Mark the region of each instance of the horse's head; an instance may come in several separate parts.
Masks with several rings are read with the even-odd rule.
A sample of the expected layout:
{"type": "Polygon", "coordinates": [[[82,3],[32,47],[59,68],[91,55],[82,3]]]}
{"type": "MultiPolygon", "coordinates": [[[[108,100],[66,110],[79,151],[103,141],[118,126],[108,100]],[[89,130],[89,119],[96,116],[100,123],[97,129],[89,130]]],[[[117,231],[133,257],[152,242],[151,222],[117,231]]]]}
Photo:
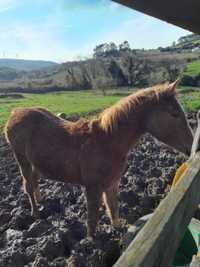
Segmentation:
{"type": "Polygon", "coordinates": [[[178,102],[176,98],[176,94],[175,89],[176,89],[177,81],[176,82],[169,84],[167,88],[159,95],[157,103],[153,104],[147,118],[146,130],[158,139],[168,145],[173,147],[178,150],[190,156],[190,153],[193,141],[193,135],[190,126],[189,126],[183,110],[178,102]]]}

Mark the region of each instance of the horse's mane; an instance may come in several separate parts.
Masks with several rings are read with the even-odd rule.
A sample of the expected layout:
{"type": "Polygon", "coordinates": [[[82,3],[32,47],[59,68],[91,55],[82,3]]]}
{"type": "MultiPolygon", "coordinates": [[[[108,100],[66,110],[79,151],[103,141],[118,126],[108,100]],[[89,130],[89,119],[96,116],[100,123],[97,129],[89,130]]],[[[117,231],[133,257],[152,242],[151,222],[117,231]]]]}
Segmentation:
{"type": "Polygon", "coordinates": [[[120,122],[125,120],[128,119],[128,115],[133,112],[136,112],[141,105],[142,104],[143,105],[154,102],[158,102],[162,99],[174,95],[174,90],[169,86],[169,82],[164,84],[158,85],[148,88],[139,90],[139,91],[128,96],[117,102],[117,103],[110,107],[106,109],[101,113],[100,112],[99,119],[100,127],[107,132],[113,132],[115,128],[116,129],[117,129],[120,122]]]}

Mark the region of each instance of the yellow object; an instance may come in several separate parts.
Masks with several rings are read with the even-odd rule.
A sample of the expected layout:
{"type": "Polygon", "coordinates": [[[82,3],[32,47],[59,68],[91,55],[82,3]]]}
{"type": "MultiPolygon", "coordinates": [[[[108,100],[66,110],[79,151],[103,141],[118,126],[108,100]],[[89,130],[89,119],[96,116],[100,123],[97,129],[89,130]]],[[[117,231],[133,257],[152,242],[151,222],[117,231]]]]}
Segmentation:
{"type": "MultiPolygon", "coordinates": [[[[188,166],[188,162],[184,162],[178,169],[176,172],[175,176],[174,176],[171,188],[172,190],[173,186],[174,188],[177,182],[178,182],[182,175],[185,171],[186,169],[187,171],[188,166]]],[[[200,257],[200,252],[199,252],[195,255],[198,257],[200,257]]]]}
{"type": "Polygon", "coordinates": [[[176,184],[181,177],[182,175],[188,167],[188,163],[186,162],[184,162],[178,169],[176,172],[175,176],[174,176],[171,188],[172,190],[173,186],[174,188],[176,184]]]}

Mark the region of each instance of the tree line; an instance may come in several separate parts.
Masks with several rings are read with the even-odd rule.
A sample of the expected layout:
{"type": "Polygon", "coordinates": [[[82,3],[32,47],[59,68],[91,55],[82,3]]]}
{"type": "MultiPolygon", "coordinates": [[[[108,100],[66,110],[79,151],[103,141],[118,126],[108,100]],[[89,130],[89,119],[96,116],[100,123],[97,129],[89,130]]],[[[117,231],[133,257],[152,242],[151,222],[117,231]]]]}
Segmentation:
{"type": "Polygon", "coordinates": [[[99,58],[111,56],[118,56],[122,53],[120,52],[130,52],[131,50],[130,45],[128,41],[125,41],[123,42],[117,46],[114,42],[107,43],[103,43],[96,46],[93,51],[93,57],[95,58],[99,58]]]}

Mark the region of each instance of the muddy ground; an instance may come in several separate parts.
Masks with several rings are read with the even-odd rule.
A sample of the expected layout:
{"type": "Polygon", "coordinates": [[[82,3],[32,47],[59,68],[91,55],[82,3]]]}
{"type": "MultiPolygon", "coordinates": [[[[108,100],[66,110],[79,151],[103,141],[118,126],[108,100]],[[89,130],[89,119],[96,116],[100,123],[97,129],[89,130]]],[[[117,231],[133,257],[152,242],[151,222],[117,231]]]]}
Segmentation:
{"type": "MultiPolygon", "coordinates": [[[[0,138],[0,267],[62,267],[66,266],[75,267],[111,267],[120,255],[123,242],[123,237],[127,230],[129,224],[133,224],[140,217],[153,211],[168,192],[173,177],[178,166],[187,159],[184,155],[155,141],[150,135],[143,136],[135,149],[129,153],[127,171],[121,178],[119,199],[120,203],[120,216],[123,220],[122,226],[117,230],[112,227],[103,206],[100,211],[100,221],[96,238],[93,242],[86,238],[86,201],[84,193],[84,188],[43,179],[40,182],[41,191],[45,193],[46,197],[40,210],[41,214],[41,220],[34,221],[30,215],[30,209],[28,199],[24,193],[22,187],[22,183],[19,171],[10,149],[3,138],[0,138]]],[[[195,114],[188,114],[189,120],[192,126],[195,127],[195,114]]]]}

